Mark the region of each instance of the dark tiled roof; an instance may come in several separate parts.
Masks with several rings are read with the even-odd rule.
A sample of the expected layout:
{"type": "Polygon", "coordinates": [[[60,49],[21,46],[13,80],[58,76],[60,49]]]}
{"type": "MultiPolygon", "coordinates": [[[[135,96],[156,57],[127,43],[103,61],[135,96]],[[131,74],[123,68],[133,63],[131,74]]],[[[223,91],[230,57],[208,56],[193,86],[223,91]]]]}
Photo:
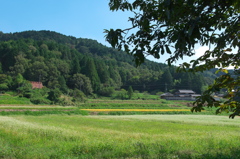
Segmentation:
{"type": "Polygon", "coordinates": [[[181,93],[194,94],[195,94],[195,92],[191,90],[180,90],[177,92],[181,93]]]}
{"type": "Polygon", "coordinates": [[[175,96],[173,94],[169,93],[165,93],[161,95],[159,96],[175,96]]]}

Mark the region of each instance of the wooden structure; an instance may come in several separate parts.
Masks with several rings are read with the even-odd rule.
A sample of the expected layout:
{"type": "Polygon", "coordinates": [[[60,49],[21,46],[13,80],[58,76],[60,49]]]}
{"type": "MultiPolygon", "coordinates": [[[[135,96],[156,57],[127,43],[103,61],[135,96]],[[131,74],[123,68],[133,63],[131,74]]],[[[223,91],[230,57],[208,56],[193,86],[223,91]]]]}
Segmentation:
{"type": "Polygon", "coordinates": [[[31,85],[32,85],[32,89],[42,89],[43,87],[43,86],[42,82],[40,82],[30,81],[31,85]]]}
{"type": "Polygon", "coordinates": [[[170,93],[165,93],[160,96],[162,98],[160,99],[173,100],[189,100],[194,101],[196,97],[200,96],[200,94],[196,94],[194,91],[190,90],[178,90],[174,95],[170,93]]]}

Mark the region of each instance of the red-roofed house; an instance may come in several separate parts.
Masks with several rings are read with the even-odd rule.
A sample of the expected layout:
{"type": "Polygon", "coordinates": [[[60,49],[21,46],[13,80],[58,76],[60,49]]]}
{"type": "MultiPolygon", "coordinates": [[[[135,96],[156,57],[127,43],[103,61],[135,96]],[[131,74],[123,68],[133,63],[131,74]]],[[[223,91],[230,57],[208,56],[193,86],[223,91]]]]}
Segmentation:
{"type": "Polygon", "coordinates": [[[40,82],[30,81],[30,82],[32,85],[32,89],[36,89],[35,88],[39,89],[43,88],[43,86],[42,82],[40,82]]]}

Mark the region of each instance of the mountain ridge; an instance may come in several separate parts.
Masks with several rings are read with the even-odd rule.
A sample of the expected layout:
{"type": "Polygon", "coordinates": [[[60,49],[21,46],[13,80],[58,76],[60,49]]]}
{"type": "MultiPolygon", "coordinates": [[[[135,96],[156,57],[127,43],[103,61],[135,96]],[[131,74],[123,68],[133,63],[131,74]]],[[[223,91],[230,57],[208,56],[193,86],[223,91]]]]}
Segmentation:
{"type": "MultiPolygon", "coordinates": [[[[51,89],[56,88],[60,88],[59,83],[61,83],[60,76],[69,90],[77,88],[72,79],[78,74],[82,74],[89,78],[94,92],[97,93],[103,88],[108,87],[112,87],[115,89],[126,88],[132,86],[134,90],[145,91],[166,91],[166,85],[168,85],[168,90],[173,89],[192,89],[199,93],[206,84],[206,80],[212,80],[210,79],[206,79],[200,74],[195,75],[187,73],[176,73],[176,67],[169,67],[165,64],[155,62],[147,60],[140,67],[136,68],[133,61],[133,57],[122,51],[107,47],[95,40],[82,38],[77,38],[72,36],[68,36],[52,31],[41,30],[43,31],[28,31],[12,33],[4,33],[0,32],[0,71],[13,79],[19,74],[29,81],[39,80],[39,75],[44,85],[51,89]],[[193,81],[197,79],[201,82],[196,85],[193,81]]],[[[15,89],[10,87],[8,88],[15,89]]]]}

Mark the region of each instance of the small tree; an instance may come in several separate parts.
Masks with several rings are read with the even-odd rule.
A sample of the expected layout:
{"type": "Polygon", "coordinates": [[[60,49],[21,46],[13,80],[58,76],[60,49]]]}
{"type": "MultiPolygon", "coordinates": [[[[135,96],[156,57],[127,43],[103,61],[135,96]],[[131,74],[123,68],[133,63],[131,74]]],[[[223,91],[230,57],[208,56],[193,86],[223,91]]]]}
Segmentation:
{"type": "Polygon", "coordinates": [[[125,89],[121,89],[121,90],[116,92],[116,94],[114,98],[121,99],[123,99],[121,100],[127,99],[127,91],[125,89]]]}
{"type": "Polygon", "coordinates": [[[99,95],[105,96],[109,97],[115,92],[114,87],[101,87],[98,93],[99,93],[99,95]]]}
{"type": "Polygon", "coordinates": [[[21,86],[24,82],[25,81],[23,77],[19,72],[15,78],[14,83],[14,84],[16,88],[22,87],[21,86]]]}
{"type": "Polygon", "coordinates": [[[58,88],[51,90],[48,94],[48,99],[54,102],[54,103],[58,102],[62,93],[58,88]]]}
{"type": "Polygon", "coordinates": [[[72,96],[73,96],[73,100],[71,101],[76,102],[85,102],[86,100],[86,96],[81,90],[75,89],[74,89],[72,93],[73,93],[72,96]]]}
{"type": "Polygon", "coordinates": [[[25,80],[21,83],[21,86],[17,88],[17,90],[19,94],[19,96],[23,96],[29,98],[32,96],[32,87],[31,83],[25,80]]]}
{"type": "Polygon", "coordinates": [[[85,93],[87,95],[91,94],[93,91],[90,79],[86,76],[82,74],[76,73],[78,74],[74,74],[71,80],[71,82],[73,87],[78,89],[85,93]]]}
{"type": "Polygon", "coordinates": [[[0,74],[0,91],[5,91],[9,89],[8,85],[8,81],[7,80],[8,76],[4,74],[0,74]]]}
{"type": "Polygon", "coordinates": [[[129,86],[127,94],[129,98],[130,99],[131,99],[134,93],[132,88],[133,87],[129,86]]]}

